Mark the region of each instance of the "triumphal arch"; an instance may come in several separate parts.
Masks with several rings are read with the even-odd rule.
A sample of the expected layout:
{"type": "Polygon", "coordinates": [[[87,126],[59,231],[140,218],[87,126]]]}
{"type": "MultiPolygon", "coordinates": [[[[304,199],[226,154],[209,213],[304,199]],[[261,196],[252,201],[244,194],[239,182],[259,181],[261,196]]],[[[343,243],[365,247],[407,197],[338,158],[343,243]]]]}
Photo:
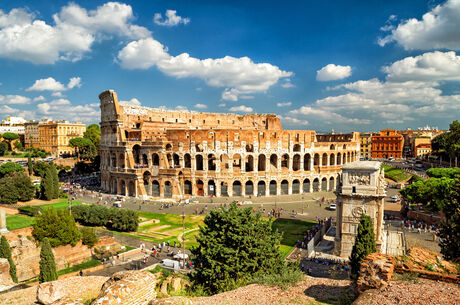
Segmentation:
{"type": "Polygon", "coordinates": [[[359,134],[318,134],[314,131],[298,130],[283,130],[279,118],[273,114],[249,114],[243,115],[178,111],[143,107],[118,102],[116,93],[110,90],[100,94],[101,108],[101,182],[103,190],[116,194],[146,198],[153,197],[162,197],[185,198],[192,196],[268,196],[309,192],[335,189],[343,165],[356,160],[359,155],[359,134]]]}
{"type": "Polygon", "coordinates": [[[385,247],[385,240],[383,224],[385,190],[386,184],[384,177],[384,168],[381,169],[381,163],[377,161],[357,161],[342,166],[342,175],[336,191],[337,197],[337,219],[335,243],[335,254],[344,257],[349,257],[351,253],[357,233],[361,215],[365,214],[370,216],[373,222],[373,227],[376,239],[377,251],[381,252],[385,247]]]}

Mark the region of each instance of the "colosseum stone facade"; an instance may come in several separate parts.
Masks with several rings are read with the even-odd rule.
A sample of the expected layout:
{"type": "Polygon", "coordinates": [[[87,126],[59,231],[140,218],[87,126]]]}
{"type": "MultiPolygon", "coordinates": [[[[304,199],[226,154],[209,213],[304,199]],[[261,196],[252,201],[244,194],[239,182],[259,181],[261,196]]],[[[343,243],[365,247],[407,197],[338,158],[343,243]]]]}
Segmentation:
{"type": "Polygon", "coordinates": [[[359,153],[359,133],[317,135],[315,131],[283,130],[279,118],[272,114],[250,114],[242,115],[230,114],[202,113],[190,111],[175,111],[134,106],[118,102],[116,92],[106,91],[99,95],[101,103],[101,181],[103,189],[110,193],[144,198],[161,197],[186,198],[192,196],[268,196],[311,192],[334,189],[338,181],[341,165],[357,160],[359,153]]]}

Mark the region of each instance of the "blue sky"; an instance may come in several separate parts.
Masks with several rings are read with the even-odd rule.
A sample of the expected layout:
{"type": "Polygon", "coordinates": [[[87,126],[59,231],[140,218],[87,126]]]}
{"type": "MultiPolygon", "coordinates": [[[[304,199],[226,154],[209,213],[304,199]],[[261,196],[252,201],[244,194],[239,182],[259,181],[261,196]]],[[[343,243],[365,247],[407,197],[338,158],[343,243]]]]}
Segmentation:
{"type": "Polygon", "coordinates": [[[115,2],[93,1],[43,1],[11,1],[0,3],[0,111],[2,120],[6,115],[23,116],[27,119],[53,118],[91,123],[100,121],[98,94],[107,89],[115,89],[121,101],[145,106],[213,112],[260,113],[277,113],[286,129],[312,129],[322,132],[374,131],[384,128],[415,128],[428,125],[446,129],[451,121],[460,118],[460,54],[460,0],[438,1],[227,1],[135,1],[115,2]]]}

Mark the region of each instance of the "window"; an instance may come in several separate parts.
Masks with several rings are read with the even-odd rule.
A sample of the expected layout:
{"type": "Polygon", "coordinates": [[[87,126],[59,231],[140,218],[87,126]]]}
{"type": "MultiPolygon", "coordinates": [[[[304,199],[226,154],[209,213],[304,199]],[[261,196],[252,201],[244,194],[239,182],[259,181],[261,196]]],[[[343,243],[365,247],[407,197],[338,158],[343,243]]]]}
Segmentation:
{"type": "Polygon", "coordinates": [[[205,122],[205,120],[203,120],[203,125],[205,122]]]}

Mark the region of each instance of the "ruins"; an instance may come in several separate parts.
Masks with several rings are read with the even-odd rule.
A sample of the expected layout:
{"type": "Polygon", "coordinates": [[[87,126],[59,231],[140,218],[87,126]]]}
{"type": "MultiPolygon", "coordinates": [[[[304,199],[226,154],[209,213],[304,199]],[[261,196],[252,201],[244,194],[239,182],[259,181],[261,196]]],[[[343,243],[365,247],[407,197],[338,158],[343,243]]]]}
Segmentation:
{"type": "Polygon", "coordinates": [[[357,160],[359,153],[359,134],[318,134],[314,131],[298,130],[283,130],[279,118],[273,114],[248,114],[244,115],[211,113],[202,113],[191,111],[178,111],[130,105],[126,103],[119,103],[115,91],[103,91],[99,96],[101,104],[101,185],[105,191],[115,194],[144,198],[155,197],[186,198],[192,196],[268,196],[301,193],[335,189],[342,165],[357,160]]]}

